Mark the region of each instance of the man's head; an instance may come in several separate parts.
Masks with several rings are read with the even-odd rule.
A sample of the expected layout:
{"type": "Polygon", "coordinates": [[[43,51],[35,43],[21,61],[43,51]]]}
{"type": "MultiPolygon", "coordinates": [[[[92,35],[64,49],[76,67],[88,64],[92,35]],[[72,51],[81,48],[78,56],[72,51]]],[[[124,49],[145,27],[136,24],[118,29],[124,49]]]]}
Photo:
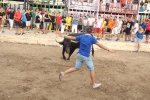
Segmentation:
{"type": "Polygon", "coordinates": [[[18,8],[17,11],[20,12],[20,8],[18,8]]]}
{"type": "Polygon", "coordinates": [[[99,15],[98,18],[99,20],[101,17],[101,15],[99,15]]]}
{"type": "Polygon", "coordinates": [[[119,20],[122,21],[122,17],[119,17],[119,20]]]}
{"type": "Polygon", "coordinates": [[[86,31],[87,34],[91,34],[92,32],[92,28],[87,28],[86,31]]]}

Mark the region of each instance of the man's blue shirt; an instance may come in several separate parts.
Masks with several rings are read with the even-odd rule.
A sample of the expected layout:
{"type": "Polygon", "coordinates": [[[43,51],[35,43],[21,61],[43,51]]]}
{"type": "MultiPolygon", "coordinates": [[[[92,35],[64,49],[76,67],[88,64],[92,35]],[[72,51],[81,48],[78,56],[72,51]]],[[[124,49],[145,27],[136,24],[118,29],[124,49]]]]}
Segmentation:
{"type": "Polygon", "coordinates": [[[26,22],[26,17],[24,12],[22,12],[22,22],[26,22]]]}
{"type": "Polygon", "coordinates": [[[80,46],[79,51],[78,53],[84,56],[89,57],[90,55],[91,46],[92,44],[96,44],[97,42],[98,41],[94,38],[96,37],[94,37],[89,34],[86,34],[82,35],[78,36],[77,35],[76,40],[80,42],[80,46]]]}

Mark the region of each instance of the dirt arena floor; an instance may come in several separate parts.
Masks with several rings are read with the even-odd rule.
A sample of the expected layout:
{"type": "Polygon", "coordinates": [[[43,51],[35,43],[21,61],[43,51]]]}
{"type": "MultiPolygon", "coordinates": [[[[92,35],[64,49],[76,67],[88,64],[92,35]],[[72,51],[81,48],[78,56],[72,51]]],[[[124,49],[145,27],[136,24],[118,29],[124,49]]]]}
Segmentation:
{"type": "Polygon", "coordinates": [[[103,50],[99,50],[95,51],[95,56],[93,59],[95,66],[96,81],[103,83],[99,88],[95,89],[92,88],[88,70],[84,64],[79,71],[65,76],[61,82],[58,77],[60,71],[63,71],[69,68],[74,66],[76,57],[77,50],[73,54],[70,61],[66,61],[62,59],[62,55],[61,54],[62,48],[53,46],[26,45],[21,44],[5,43],[0,43],[0,100],[150,100],[150,53],[138,52],[140,53],[118,51],[114,54],[108,52],[103,50]]]}

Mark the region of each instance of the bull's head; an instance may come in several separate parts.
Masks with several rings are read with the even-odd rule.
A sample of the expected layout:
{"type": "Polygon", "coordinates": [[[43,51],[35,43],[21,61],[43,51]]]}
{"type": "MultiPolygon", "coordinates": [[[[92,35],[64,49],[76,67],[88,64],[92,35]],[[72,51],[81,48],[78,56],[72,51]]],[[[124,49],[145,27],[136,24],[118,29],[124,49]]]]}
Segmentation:
{"type": "Polygon", "coordinates": [[[65,39],[64,44],[65,49],[66,53],[68,53],[69,55],[71,46],[71,40],[65,39]]]}

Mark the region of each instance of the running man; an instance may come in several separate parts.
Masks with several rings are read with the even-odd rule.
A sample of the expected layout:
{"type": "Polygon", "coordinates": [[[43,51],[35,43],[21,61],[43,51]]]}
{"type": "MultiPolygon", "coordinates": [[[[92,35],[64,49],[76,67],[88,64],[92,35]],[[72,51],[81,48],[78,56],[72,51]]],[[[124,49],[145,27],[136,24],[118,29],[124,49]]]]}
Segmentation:
{"type": "Polygon", "coordinates": [[[87,32],[83,35],[78,36],[76,37],[68,36],[64,36],[64,35],[59,33],[59,36],[63,37],[70,40],[75,40],[80,41],[80,46],[79,51],[77,55],[76,64],[74,68],[71,68],[63,72],[60,72],[60,73],[59,77],[61,82],[62,77],[67,74],[73,72],[78,71],[83,63],[84,62],[87,66],[87,67],[90,71],[90,75],[92,82],[93,88],[98,88],[101,84],[102,83],[97,84],[96,82],[95,84],[95,78],[94,67],[93,62],[90,56],[90,52],[92,44],[96,44],[97,45],[101,48],[103,48],[103,49],[108,51],[114,53],[115,51],[106,47],[98,42],[91,34],[92,34],[92,30],[91,28],[87,28],[86,31],[87,32]]]}

